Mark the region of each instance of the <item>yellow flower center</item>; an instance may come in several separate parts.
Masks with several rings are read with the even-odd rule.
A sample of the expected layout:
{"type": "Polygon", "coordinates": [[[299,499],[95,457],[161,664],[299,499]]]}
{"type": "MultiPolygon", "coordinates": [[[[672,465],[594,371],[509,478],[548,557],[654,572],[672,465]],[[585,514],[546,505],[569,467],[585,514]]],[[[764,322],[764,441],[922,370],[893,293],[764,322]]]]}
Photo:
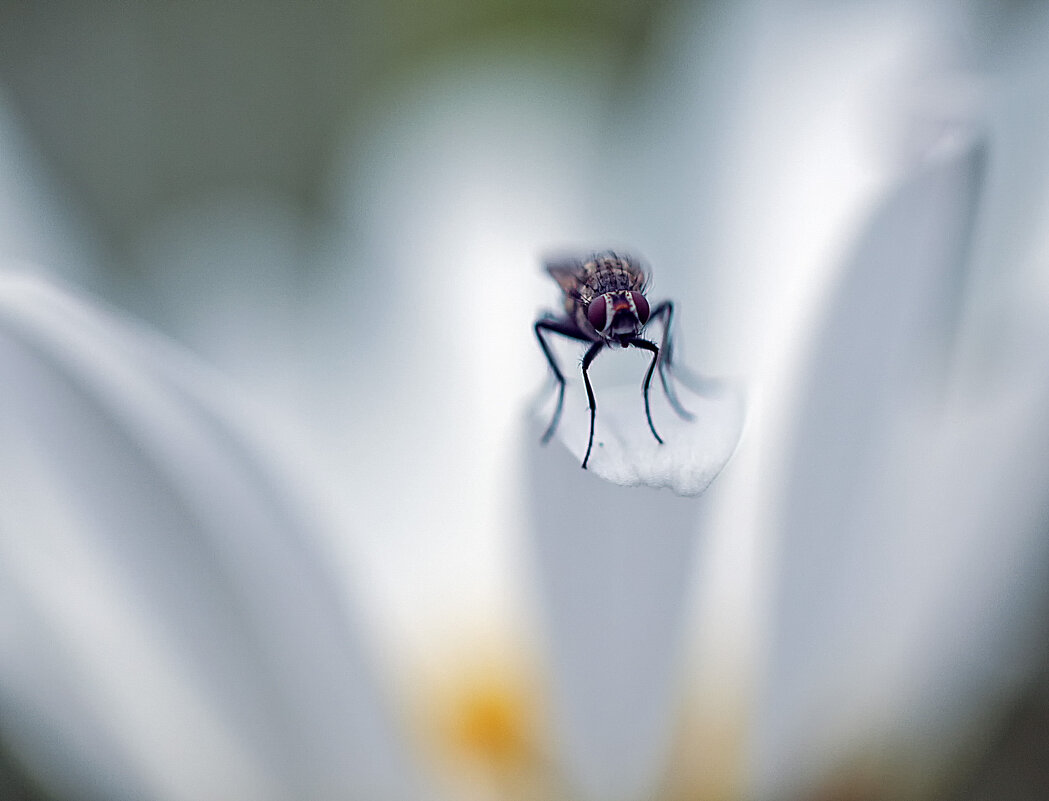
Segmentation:
{"type": "Polygon", "coordinates": [[[450,716],[447,722],[450,743],[465,756],[471,757],[495,766],[508,767],[524,765],[534,747],[534,702],[526,688],[515,686],[506,676],[485,676],[476,683],[461,688],[458,697],[451,699],[450,716]]]}
{"type": "Polygon", "coordinates": [[[423,749],[438,776],[455,798],[512,800],[543,797],[554,781],[548,736],[545,729],[542,696],[533,672],[524,666],[523,661],[497,656],[470,659],[467,663],[443,670],[438,678],[420,684],[419,727],[423,749]]]}

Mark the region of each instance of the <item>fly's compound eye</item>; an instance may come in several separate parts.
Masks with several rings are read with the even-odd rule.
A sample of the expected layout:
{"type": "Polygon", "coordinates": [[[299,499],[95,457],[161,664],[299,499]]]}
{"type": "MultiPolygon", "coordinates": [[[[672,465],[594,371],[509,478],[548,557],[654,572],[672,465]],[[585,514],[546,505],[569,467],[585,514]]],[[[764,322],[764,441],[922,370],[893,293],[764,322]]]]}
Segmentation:
{"type": "Polygon", "coordinates": [[[642,325],[646,324],[650,315],[650,308],[647,300],[641,292],[631,290],[630,295],[637,313],[638,322],[642,325]]]}
{"type": "Polygon", "coordinates": [[[599,332],[603,332],[607,328],[609,321],[608,306],[608,299],[606,295],[600,295],[592,300],[587,309],[587,317],[591,325],[599,332]]]}

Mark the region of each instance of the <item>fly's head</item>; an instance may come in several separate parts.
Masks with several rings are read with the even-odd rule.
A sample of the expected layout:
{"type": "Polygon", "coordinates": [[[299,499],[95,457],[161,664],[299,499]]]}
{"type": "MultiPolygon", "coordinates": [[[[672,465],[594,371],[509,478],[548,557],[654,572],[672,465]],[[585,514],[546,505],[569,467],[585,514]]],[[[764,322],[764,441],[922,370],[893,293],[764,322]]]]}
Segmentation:
{"type": "Polygon", "coordinates": [[[612,346],[626,347],[629,340],[637,337],[649,318],[650,310],[647,300],[642,292],[631,290],[622,290],[603,293],[594,297],[589,304],[586,311],[588,321],[602,339],[612,346]]]}

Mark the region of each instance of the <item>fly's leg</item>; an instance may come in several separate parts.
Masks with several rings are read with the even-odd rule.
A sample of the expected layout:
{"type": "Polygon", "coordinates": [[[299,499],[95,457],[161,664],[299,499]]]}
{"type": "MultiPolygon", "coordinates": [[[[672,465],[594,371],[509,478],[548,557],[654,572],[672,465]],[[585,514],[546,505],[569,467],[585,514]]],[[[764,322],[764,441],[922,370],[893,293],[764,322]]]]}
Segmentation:
{"type": "Polygon", "coordinates": [[[660,348],[653,343],[639,338],[635,338],[628,341],[631,346],[652,352],[653,357],[645,376],[642,388],[647,422],[653,435],[660,445],[664,442],[655,429],[650,411],[649,390],[653,374],[661,355],[660,348]]]}
{"type": "Polygon", "coordinates": [[[541,443],[546,444],[554,433],[559,422],[563,407],[565,388],[565,379],[548,344],[543,335],[544,330],[559,334],[568,338],[587,342],[592,341],[580,332],[577,326],[571,320],[542,318],[534,324],[535,333],[544,354],[558,384],[558,399],[552,419],[541,439],[541,443]]]}
{"type": "Polygon", "coordinates": [[[604,347],[604,341],[596,341],[587,351],[582,362],[582,372],[589,403],[590,415],[590,429],[587,449],[582,464],[582,469],[586,469],[592,448],[594,436],[596,415],[596,400],[588,374],[588,370],[595,357],[604,347]]]}
{"type": "MultiPolygon", "coordinates": [[[[668,378],[668,374],[672,374],[673,341],[672,336],[673,304],[668,300],[660,303],[651,312],[649,321],[661,316],[663,323],[663,334],[661,344],[661,355],[656,357],[661,382],[665,393],[673,409],[682,419],[690,421],[694,419],[694,415],[686,410],[678,399],[672,383],[668,378]]],[[[646,410],[647,408],[647,393],[646,395],[646,410]]]]}

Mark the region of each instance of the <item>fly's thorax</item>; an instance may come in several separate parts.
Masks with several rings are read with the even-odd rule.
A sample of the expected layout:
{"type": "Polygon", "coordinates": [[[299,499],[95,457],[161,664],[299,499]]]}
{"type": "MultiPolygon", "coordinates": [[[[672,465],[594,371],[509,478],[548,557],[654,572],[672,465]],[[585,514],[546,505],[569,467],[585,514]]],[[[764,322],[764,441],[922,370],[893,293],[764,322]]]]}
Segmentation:
{"type": "Polygon", "coordinates": [[[636,260],[610,253],[594,255],[581,265],[582,283],[591,291],[593,296],[618,291],[643,291],[646,280],[644,270],[636,260]]]}

